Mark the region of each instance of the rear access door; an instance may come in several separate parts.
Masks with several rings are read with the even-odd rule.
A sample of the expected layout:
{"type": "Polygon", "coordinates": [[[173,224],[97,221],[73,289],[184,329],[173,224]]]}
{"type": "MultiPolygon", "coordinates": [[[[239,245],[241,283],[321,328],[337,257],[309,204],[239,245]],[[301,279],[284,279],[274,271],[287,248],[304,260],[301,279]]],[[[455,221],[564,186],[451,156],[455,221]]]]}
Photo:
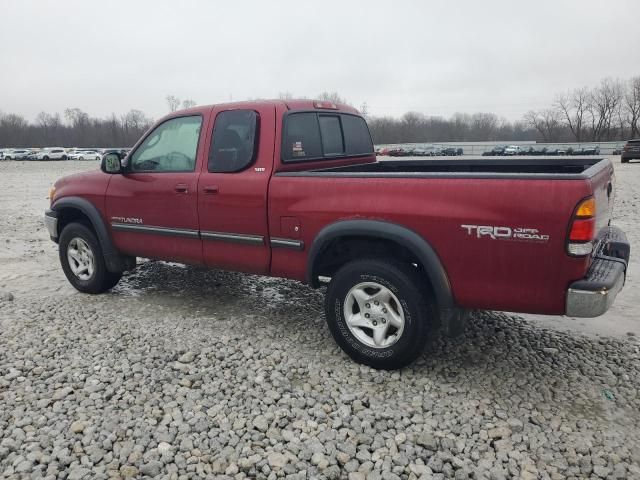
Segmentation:
{"type": "Polygon", "coordinates": [[[273,165],[275,126],[275,105],[267,105],[258,107],[224,106],[215,107],[212,115],[213,125],[207,133],[207,157],[202,167],[198,188],[198,205],[200,232],[203,244],[203,255],[205,264],[211,267],[245,272],[266,274],[269,270],[271,254],[268,240],[267,205],[268,187],[273,165]]]}

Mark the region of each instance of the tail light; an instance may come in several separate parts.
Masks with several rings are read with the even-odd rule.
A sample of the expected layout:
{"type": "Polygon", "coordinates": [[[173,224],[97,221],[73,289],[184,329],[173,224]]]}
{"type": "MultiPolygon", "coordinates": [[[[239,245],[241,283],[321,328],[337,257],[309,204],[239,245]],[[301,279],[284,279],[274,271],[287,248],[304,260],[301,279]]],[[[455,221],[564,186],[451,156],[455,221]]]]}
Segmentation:
{"type": "Polygon", "coordinates": [[[593,249],[593,241],[595,237],[595,227],[596,205],[595,200],[592,196],[581,201],[577,206],[571,222],[568,238],[567,247],[567,254],[574,256],[582,256],[589,255],[593,249]]]}

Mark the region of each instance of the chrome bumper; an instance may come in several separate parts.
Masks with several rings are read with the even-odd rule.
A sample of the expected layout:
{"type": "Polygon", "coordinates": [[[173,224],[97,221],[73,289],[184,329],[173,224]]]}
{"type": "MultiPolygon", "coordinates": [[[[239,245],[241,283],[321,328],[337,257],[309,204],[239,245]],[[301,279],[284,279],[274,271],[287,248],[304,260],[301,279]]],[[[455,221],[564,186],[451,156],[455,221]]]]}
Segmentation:
{"type": "Polygon", "coordinates": [[[624,286],[630,251],[629,243],[624,232],[615,227],[611,227],[608,237],[596,254],[586,277],[571,284],[567,292],[566,303],[566,315],[574,317],[596,317],[602,315],[610,308],[619,292],[624,286]]]}
{"type": "Polygon", "coordinates": [[[57,213],[51,210],[46,210],[44,217],[44,222],[47,229],[52,240],[57,242],[58,238],[58,233],[57,226],[58,222],[57,213]]]}

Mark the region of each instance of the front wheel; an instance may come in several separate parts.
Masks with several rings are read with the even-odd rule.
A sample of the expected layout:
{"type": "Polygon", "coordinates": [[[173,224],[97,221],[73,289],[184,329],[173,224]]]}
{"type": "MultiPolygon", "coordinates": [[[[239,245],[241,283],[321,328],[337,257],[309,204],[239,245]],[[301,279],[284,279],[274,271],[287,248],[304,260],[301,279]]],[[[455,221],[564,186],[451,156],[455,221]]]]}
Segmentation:
{"type": "Polygon", "coordinates": [[[378,369],[397,369],[408,365],[421,354],[427,341],[431,325],[436,323],[436,310],[424,281],[413,266],[384,260],[364,259],[350,262],[342,267],[333,277],[328,288],[325,301],[325,314],[329,328],[338,345],[354,360],[378,369]]]}
{"type": "Polygon", "coordinates": [[[59,243],[59,257],[65,275],[74,288],[81,292],[95,294],[104,292],[115,286],[123,274],[111,272],[107,270],[100,244],[92,230],[80,223],[70,223],[62,231],[59,243]]]}

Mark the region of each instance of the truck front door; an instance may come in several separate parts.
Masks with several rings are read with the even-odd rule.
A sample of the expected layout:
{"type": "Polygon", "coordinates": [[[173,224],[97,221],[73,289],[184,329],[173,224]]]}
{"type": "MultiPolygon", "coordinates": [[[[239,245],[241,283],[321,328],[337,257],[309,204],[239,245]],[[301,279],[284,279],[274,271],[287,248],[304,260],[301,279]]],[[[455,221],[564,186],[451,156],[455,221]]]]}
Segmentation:
{"type": "Polygon", "coordinates": [[[217,268],[263,274],[268,273],[270,262],[270,248],[268,243],[267,202],[268,185],[273,165],[275,130],[275,106],[268,105],[250,109],[239,106],[234,108],[216,107],[213,111],[214,122],[208,133],[207,158],[203,163],[198,190],[198,208],[204,260],[206,265],[217,268]]]}
{"type": "Polygon", "coordinates": [[[115,247],[122,252],[137,256],[196,264],[202,263],[202,245],[198,234],[197,189],[202,147],[198,145],[204,142],[200,134],[204,124],[203,115],[191,115],[171,118],[157,126],[129,156],[125,172],[121,175],[114,175],[109,184],[106,196],[106,210],[115,247]]]}

